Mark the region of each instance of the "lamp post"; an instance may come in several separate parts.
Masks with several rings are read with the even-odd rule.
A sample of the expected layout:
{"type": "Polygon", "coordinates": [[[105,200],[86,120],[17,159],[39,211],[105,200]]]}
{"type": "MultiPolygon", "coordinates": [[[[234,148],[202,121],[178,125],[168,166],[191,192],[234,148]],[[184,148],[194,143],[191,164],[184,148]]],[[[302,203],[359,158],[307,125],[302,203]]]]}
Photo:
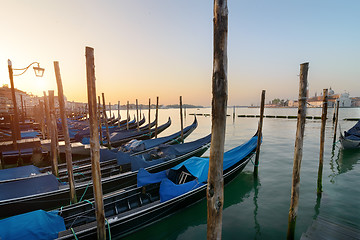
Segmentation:
{"type": "Polygon", "coordinates": [[[21,136],[19,124],[19,119],[17,106],[16,99],[14,84],[13,79],[14,76],[19,76],[25,73],[29,68],[31,66],[34,64],[37,64],[37,67],[33,67],[36,76],[38,77],[42,77],[45,69],[44,68],[40,68],[40,66],[38,62],[34,62],[25,68],[19,69],[13,69],[12,67],[12,63],[10,59],[8,59],[8,66],[10,82],[11,87],[12,99],[14,111],[14,128],[16,140],[20,140],[21,136]],[[22,71],[24,71],[18,74],[13,74],[13,70],[22,71]]]}

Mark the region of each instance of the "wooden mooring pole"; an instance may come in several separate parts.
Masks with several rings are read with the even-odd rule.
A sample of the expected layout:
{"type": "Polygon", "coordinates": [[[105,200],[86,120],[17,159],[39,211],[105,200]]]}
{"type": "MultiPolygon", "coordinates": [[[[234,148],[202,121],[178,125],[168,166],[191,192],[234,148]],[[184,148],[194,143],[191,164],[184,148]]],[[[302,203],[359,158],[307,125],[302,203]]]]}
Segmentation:
{"type": "Polygon", "coordinates": [[[44,105],[46,120],[46,134],[48,139],[51,139],[51,122],[49,108],[49,104],[47,96],[45,91],[43,91],[44,99],[44,105]]]}
{"type": "Polygon", "coordinates": [[[322,181],[323,163],[324,149],[325,133],[325,129],[327,117],[327,107],[328,89],[323,89],[323,105],[322,109],[321,126],[320,145],[319,165],[318,171],[317,190],[317,194],[320,195],[321,195],[322,191],[322,181]]]}
{"type": "Polygon", "coordinates": [[[254,172],[254,176],[257,177],[258,175],[258,168],[259,162],[260,150],[262,135],[262,130],[264,113],[265,97],[266,90],[262,90],[261,100],[260,113],[260,117],[258,125],[258,129],[257,133],[258,135],[256,151],[255,159],[254,172]]]}
{"type": "Polygon", "coordinates": [[[136,99],[136,115],[137,127],[137,131],[139,131],[139,112],[138,103],[138,99],[136,99]]]}
{"type": "Polygon", "coordinates": [[[106,132],[107,140],[107,144],[108,148],[111,148],[110,136],[108,124],[108,120],[106,110],[105,98],[104,93],[102,93],[103,107],[103,114],[105,122],[106,132]]]}
{"type": "Polygon", "coordinates": [[[21,134],[20,130],[19,121],[18,108],[16,100],[15,90],[13,78],[13,72],[12,63],[10,59],[8,59],[8,66],[9,76],[11,88],[11,93],[13,106],[14,116],[13,122],[14,130],[13,136],[15,136],[16,140],[20,140],[21,138],[21,134]]]}
{"type": "Polygon", "coordinates": [[[62,126],[65,144],[65,154],[67,167],[67,171],[68,179],[70,190],[70,197],[71,203],[75,203],[77,202],[77,198],[75,189],[74,180],[72,161],[72,157],[70,139],[68,128],[68,125],[66,115],[65,103],[63,91],[62,81],[60,71],[59,63],[60,62],[54,61],[54,67],[57,84],[58,90],[58,99],[60,111],[61,119],[62,126]]]}
{"type": "Polygon", "coordinates": [[[118,101],[118,127],[120,127],[120,122],[121,118],[120,111],[120,101],[118,101]]]}
{"type": "Polygon", "coordinates": [[[335,121],[334,132],[333,141],[333,145],[335,145],[336,139],[337,130],[338,120],[339,107],[340,103],[338,99],[336,102],[336,108],[335,121]]]}
{"type": "Polygon", "coordinates": [[[181,140],[180,138],[181,143],[184,143],[183,128],[183,119],[182,104],[182,96],[180,96],[180,121],[181,125],[180,123],[181,127],[181,140]]]}
{"type": "Polygon", "coordinates": [[[291,194],[291,200],[289,212],[288,222],[287,239],[294,239],[294,237],[298,207],[299,196],[300,180],[300,173],[302,157],[303,147],[303,140],[305,128],[306,115],[307,93],[308,80],[307,79],[308,71],[308,67],[309,63],[304,63],[300,65],[300,76],[299,97],[298,101],[299,105],[298,107],[297,126],[295,145],[293,167],[292,183],[291,194]]]}
{"type": "Polygon", "coordinates": [[[127,101],[127,130],[129,130],[129,116],[130,118],[129,113],[129,101],[127,101]]]}
{"type": "Polygon", "coordinates": [[[151,119],[150,121],[151,115],[150,116],[151,108],[151,100],[149,97],[149,104],[148,119],[149,127],[148,128],[149,132],[149,136],[151,136],[151,125],[150,127],[151,119]]]}
{"type": "Polygon", "coordinates": [[[25,120],[24,107],[24,103],[23,96],[24,95],[20,94],[21,108],[21,120],[24,124],[25,120]]]}
{"type": "Polygon", "coordinates": [[[49,123],[50,127],[51,147],[51,152],[50,154],[52,162],[52,172],[57,178],[58,176],[58,161],[57,154],[58,156],[57,149],[56,145],[57,146],[56,142],[58,141],[56,134],[56,118],[55,114],[54,97],[54,92],[53,90],[49,90],[48,92],[49,96],[49,105],[50,119],[49,123]]]}
{"type": "Polygon", "coordinates": [[[235,104],[233,107],[233,123],[235,120],[235,104]]]}
{"type": "Polygon", "coordinates": [[[156,114],[155,118],[156,117],[155,132],[155,139],[157,138],[158,130],[158,108],[159,102],[159,98],[157,95],[156,110],[156,114]]]}
{"type": "Polygon", "coordinates": [[[97,112],[96,95],[95,73],[94,58],[94,49],[86,46],[86,64],[87,82],[88,98],[89,114],[90,136],[91,163],[92,165],[92,177],[94,193],[95,203],[95,209],[97,224],[97,240],[106,240],[105,218],[103,200],[101,180],[100,161],[100,149],[98,127],[96,112],[97,112]]]}
{"type": "Polygon", "coordinates": [[[224,198],[223,189],[224,185],[223,174],[223,160],[226,124],[227,108],[228,91],[227,74],[227,44],[228,22],[228,15],[227,0],[214,0],[213,37],[213,63],[212,86],[212,131],[210,153],[209,168],[207,190],[207,239],[221,239],[222,229],[222,211],[224,203],[224,198]]]}
{"type": "Polygon", "coordinates": [[[43,102],[39,99],[39,108],[40,112],[39,110],[40,117],[39,120],[40,118],[40,123],[41,129],[42,139],[45,139],[46,138],[45,135],[46,137],[45,132],[45,123],[43,115],[44,117],[44,106],[43,102]]]}
{"type": "Polygon", "coordinates": [[[103,145],[103,138],[102,123],[102,110],[100,96],[98,96],[98,119],[99,123],[97,124],[99,124],[100,140],[100,144],[103,145]]]}

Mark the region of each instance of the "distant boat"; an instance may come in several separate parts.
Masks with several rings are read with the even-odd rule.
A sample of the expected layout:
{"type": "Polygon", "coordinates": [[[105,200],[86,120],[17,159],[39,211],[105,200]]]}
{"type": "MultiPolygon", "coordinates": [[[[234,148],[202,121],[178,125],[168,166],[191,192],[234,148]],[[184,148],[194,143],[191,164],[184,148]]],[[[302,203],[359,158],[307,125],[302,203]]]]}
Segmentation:
{"type": "Polygon", "coordinates": [[[354,126],[347,131],[344,131],[344,135],[342,132],[340,127],[340,137],[339,139],[341,144],[344,149],[349,149],[360,148],[360,119],[354,126]]]}

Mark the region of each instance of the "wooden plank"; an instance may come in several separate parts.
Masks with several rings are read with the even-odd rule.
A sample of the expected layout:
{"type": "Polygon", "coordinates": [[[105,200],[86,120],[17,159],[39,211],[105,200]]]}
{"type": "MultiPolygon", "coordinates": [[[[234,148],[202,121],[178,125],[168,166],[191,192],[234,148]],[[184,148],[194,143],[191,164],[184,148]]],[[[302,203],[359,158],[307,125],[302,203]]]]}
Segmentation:
{"type": "MultiPolygon", "coordinates": [[[[17,143],[18,149],[34,148],[40,148],[41,146],[40,138],[31,138],[29,139],[25,139],[17,140],[17,143]]],[[[0,142],[0,152],[10,151],[17,150],[17,149],[15,149],[13,141],[3,141],[5,142],[0,142]]]]}

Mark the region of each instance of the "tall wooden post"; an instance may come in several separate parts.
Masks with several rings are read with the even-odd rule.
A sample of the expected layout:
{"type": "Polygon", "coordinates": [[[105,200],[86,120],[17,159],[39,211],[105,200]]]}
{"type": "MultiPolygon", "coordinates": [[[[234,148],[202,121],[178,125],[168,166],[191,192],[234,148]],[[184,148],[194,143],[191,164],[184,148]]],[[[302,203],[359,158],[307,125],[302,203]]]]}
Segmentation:
{"type": "Polygon", "coordinates": [[[262,130],[264,111],[265,99],[265,95],[266,91],[264,90],[262,90],[261,100],[260,113],[260,117],[258,125],[258,132],[257,130],[258,136],[257,143],[255,160],[254,171],[254,176],[257,177],[258,175],[258,169],[259,161],[260,149],[262,134],[262,130]]]}
{"type": "Polygon", "coordinates": [[[50,153],[52,161],[52,172],[57,178],[58,176],[58,169],[57,146],[56,148],[57,144],[56,143],[58,140],[56,136],[56,119],[55,114],[54,97],[54,93],[53,89],[48,91],[49,95],[49,105],[50,119],[49,123],[50,127],[51,147],[51,153],[50,153]]]}
{"type": "Polygon", "coordinates": [[[121,118],[120,111],[120,101],[118,101],[118,127],[120,127],[120,122],[121,118]]]}
{"type": "Polygon", "coordinates": [[[100,149],[98,127],[96,112],[97,112],[96,101],[96,90],[95,77],[94,54],[94,49],[86,46],[86,62],[87,82],[88,98],[89,114],[90,136],[90,143],[92,170],[92,176],[94,193],[96,213],[97,227],[97,239],[102,240],[106,240],[105,218],[103,200],[101,180],[100,161],[100,149]]]}
{"type": "Polygon", "coordinates": [[[47,138],[50,139],[51,137],[51,123],[49,107],[49,102],[45,91],[43,91],[44,97],[44,104],[46,119],[46,126],[47,138]]]}
{"type": "Polygon", "coordinates": [[[309,63],[304,63],[300,65],[300,78],[299,97],[298,101],[299,105],[298,107],[297,126],[294,155],[293,170],[292,181],[291,196],[291,200],[289,212],[288,223],[287,239],[294,239],[296,220],[298,208],[299,195],[300,181],[300,173],[302,157],[303,145],[303,140],[305,128],[306,112],[307,89],[308,83],[307,77],[308,73],[308,67],[309,63]]]}
{"type": "Polygon", "coordinates": [[[42,139],[45,139],[45,131],[44,116],[43,118],[44,114],[44,106],[43,102],[39,99],[39,111],[40,109],[39,113],[40,119],[39,117],[41,129],[42,139]]]}
{"type": "Polygon", "coordinates": [[[156,119],[155,132],[155,138],[157,138],[158,130],[158,108],[159,102],[159,98],[157,95],[156,110],[156,117],[155,115],[156,119]]]}
{"type": "Polygon", "coordinates": [[[184,117],[186,120],[186,104],[184,107],[184,117]]]}
{"type": "Polygon", "coordinates": [[[233,107],[233,123],[235,120],[235,104],[233,107]]]}
{"type": "Polygon", "coordinates": [[[212,131],[210,153],[209,168],[207,190],[207,239],[221,239],[222,227],[222,211],[224,202],[223,189],[224,182],[223,177],[223,159],[226,123],[227,109],[228,90],[227,77],[227,44],[228,22],[228,15],[227,0],[214,0],[214,12],[213,27],[214,31],[213,50],[214,48],[213,57],[212,93],[212,131]]]}
{"type": "Polygon", "coordinates": [[[129,130],[129,101],[127,101],[127,130],[129,130]]]}
{"type": "Polygon", "coordinates": [[[335,120],[334,135],[333,140],[333,144],[335,144],[336,140],[337,127],[338,123],[338,119],[339,107],[340,103],[338,99],[336,102],[336,109],[335,120]]]}
{"type": "Polygon", "coordinates": [[[181,125],[180,123],[181,127],[181,143],[184,143],[183,130],[183,119],[182,104],[182,96],[180,96],[180,121],[181,125]]]}
{"type": "Polygon", "coordinates": [[[21,108],[21,120],[24,124],[25,120],[24,107],[23,99],[23,96],[24,95],[20,94],[21,108]]]}
{"type": "Polygon", "coordinates": [[[110,119],[112,115],[111,102],[109,102],[109,117],[110,119]]]}
{"type": "Polygon", "coordinates": [[[99,124],[100,140],[100,144],[103,145],[103,138],[102,123],[102,111],[100,96],[98,96],[98,118],[99,124]]]}
{"type": "Polygon", "coordinates": [[[324,149],[325,133],[325,129],[327,117],[327,109],[328,105],[327,103],[328,93],[328,89],[323,89],[323,105],[322,109],[321,126],[320,145],[320,150],[319,163],[318,174],[317,189],[317,193],[318,195],[322,193],[322,181],[323,163],[324,149]]]}
{"type": "Polygon", "coordinates": [[[108,120],[106,110],[105,98],[104,93],[102,93],[103,107],[103,114],[105,122],[106,131],[107,137],[107,142],[108,148],[111,148],[110,136],[109,131],[108,124],[108,120]]]}
{"type": "Polygon", "coordinates": [[[136,111],[137,117],[136,115],[137,125],[137,131],[139,131],[139,114],[138,103],[138,99],[136,99],[136,111]]]}
{"type": "Polygon", "coordinates": [[[8,68],[10,81],[11,89],[11,93],[13,105],[14,113],[14,130],[15,134],[13,134],[16,138],[18,140],[22,139],[21,138],[21,134],[19,124],[19,120],[18,109],[16,99],[14,83],[13,78],[13,72],[12,63],[9,58],[8,61],[8,68]]]}
{"type": "Polygon", "coordinates": [[[54,67],[57,84],[58,90],[58,99],[60,111],[62,126],[64,136],[65,146],[65,155],[66,159],[67,167],[68,180],[70,189],[70,199],[72,203],[76,203],[77,202],[77,198],[75,189],[74,180],[72,161],[72,157],[70,139],[68,128],[67,117],[66,119],[65,103],[63,91],[62,81],[60,71],[59,62],[55,61],[54,62],[54,67]]]}
{"type": "Polygon", "coordinates": [[[149,107],[148,116],[149,128],[148,126],[149,132],[149,136],[151,136],[151,125],[150,127],[151,122],[150,117],[151,119],[150,111],[151,113],[151,100],[149,97],[149,107]]]}

